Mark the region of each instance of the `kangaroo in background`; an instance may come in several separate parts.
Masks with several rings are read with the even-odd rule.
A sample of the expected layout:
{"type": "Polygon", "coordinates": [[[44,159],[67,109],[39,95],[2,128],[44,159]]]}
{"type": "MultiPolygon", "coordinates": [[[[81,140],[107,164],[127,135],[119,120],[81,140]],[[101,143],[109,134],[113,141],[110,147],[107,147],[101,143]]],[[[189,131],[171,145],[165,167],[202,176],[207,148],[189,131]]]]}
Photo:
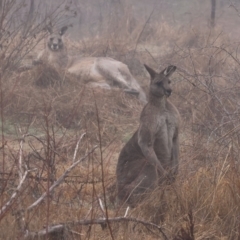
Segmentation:
{"type": "Polygon", "coordinates": [[[147,102],[145,93],[144,92],[137,81],[132,75],[129,70],[128,66],[123,63],[108,57],[91,57],[69,56],[62,37],[69,27],[64,26],[66,27],[62,27],[58,33],[54,32],[51,27],[47,27],[49,34],[48,39],[46,44],[46,48],[39,54],[35,63],[38,63],[42,61],[48,62],[48,63],[57,68],[64,69],[68,72],[75,75],[80,77],[84,82],[89,84],[94,87],[99,87],[108,89],[112,89],[114,87],[122,88],[126,92],[137,95],[141,102],[145,103],[147,102]]]}
{"type": "Polygon", "coordinates": [[[170,86],[171,81],[168,79],[177,68],[174,66],[169,66],[161,72],[157,73],[152,69],[146,65],[144,65],[151,77],[149,96],[149,101],[142,111],[140,118],[140,124],[137,130],[132,137],[126,144],[121,151],[118,161],[116,170],[117,180],[118,199],[123,203],[126,202],[132,207],[142,198],[144,193],[149,189],[153,189],[165,181],[168,180],[174,181],[176,175],[178,171],[179,139],[178,138],[180,118],[179,112],[173,104],[167,99],[171,94],[172,90],[170,86]]]}

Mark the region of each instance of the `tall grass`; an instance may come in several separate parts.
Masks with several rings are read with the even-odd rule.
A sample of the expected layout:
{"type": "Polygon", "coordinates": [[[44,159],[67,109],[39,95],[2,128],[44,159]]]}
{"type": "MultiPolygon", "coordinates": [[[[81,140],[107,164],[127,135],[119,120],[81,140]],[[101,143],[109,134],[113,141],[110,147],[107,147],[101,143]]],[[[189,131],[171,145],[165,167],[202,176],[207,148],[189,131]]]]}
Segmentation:
{"type": "Polygon", "coordinates": [[[113,91],[89,88],[81,83],[81,79],[65,74],[60,73],[48,65],[38,66],[25,72],[13,71],[1,80],[1,120],[0,165],[3,170],[0,174],[1,181],[0,239],[36,239],[40,238],[61,239],[240,239],[240,216],[239,121],[239,65],[237,45],[224,35],[217,26],[214,30],[202,29],[186,31],[167,22],[148,22],[144,19],[138,23],[133,32],[127,31],[131,12],[125,12],[121,38],[109,38],[104,34],[96,39],[76,41],[66,40],[70,51],[76,54],[82,53],[86,56],[112,56],[129,64],[131,70],[147,91],[149,80],[142,67],[144,62],[158,68],[174,63],[178,69],[178,73],[173,80],[173,95],[171,99],[178,108],[182,117],[180,145],[181,149],[179,174],[175,183],[167,186],[161,186],[150,195],[145,202],[133,209],[126,211],[126,206],[119,206],[116,201],[115,172],[119,151],[137,128],[142,107],[135,96],[128,95],[120,90],[113,91]],[[6,212],[1,209],[6,206],[6,212]]]}

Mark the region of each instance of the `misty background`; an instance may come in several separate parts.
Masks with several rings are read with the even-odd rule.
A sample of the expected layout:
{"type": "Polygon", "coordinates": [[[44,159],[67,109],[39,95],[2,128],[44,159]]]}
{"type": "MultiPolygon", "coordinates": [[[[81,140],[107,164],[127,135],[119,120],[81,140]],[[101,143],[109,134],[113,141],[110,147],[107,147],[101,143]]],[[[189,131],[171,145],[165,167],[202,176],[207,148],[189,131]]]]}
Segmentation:
{"type": "MultiPolygon", "coordinates": [[[[19,18],[24,25],[28,25],[31,19],[35,18],[38,22],[44,19],[48,16],[52,18],[51,21],[55,22],[60,27],[67,24],[72,24],[72,28],[69,32],[72,38],[77,39],[106,36],[113,37],[120,37],[125,33],[131,34],[139,27],[144,28],[144,31],[148,31],[153,25],[167,23],[173,27],[177,26],[182,28],[182,30],[188,29],[192,27],[203,28],[210,28],[211,22],[211,14],[213,1],[216,5],[215,10],[215,24],[232,37],[238,40],[239,34],[238,26],[240,22],[239,11],[240,1],[235,0],[231,1],[223,0],[170,0],[102,0],[69,0],[65,1],[53,0],[33,0],[25,2],[21,12],[21,16],[16,16],[16,22],[19,23],[19,18]],[[55,19],[52,13],[60,10],[58,9],[63,9],[62,15],[55,19]]],[[[17,1],[22,2],[22,0],[17,1]]]]}

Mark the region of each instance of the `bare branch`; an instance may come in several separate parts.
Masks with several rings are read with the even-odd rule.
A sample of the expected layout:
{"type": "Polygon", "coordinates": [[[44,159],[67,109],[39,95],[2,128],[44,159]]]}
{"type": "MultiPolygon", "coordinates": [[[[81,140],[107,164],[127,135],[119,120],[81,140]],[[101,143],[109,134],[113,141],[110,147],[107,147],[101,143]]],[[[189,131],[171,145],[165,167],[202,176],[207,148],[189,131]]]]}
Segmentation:
{"type": "Polygon", "coordinates": [[[82,139],[86,134],[86,132],[82,134],[79,139],[77,143],[74,151],[73,160],[72,162],[74,163],[76,158],[77,150],[78,152],[79,145],[82,139]]]}
{"type": "Polygon", "coordinates": [[[126,217],[128,213],[130,207],[128,206],[125,212],[124,217],[126,217]]]}
{"type": "Polygon", "coordinates": [[[100,198],[98,196],[98,202],[101,210],[104,216],[106,215],[105,212],[103,204],[100,198]]]}
{"type": "Polygon", "coordinates": [[[21,191],[23,184],[26,178],[29,171],[25,171],[25,172],[22,177],[18,185],[16,190],[12,195],[6,204],[3,204],[5,205],[1,208],[0,212],[0,216],[4,214],[7,210],[13,203],[14,201],[18,196],[21,191]]]}
{"type": "Polygon", "coordinates": [[[137,39],[133,53],[133,56],[131,57],[134,57],[136,52],[137,47],[141,36],[143,32],[150,20],[154,12],[155,9],[154,6],[149,16],[145,22],[141,31],[139,35],[138,34],[138,39],[137,39]]]}
{"type": "Polygon", "coordinates": [[[85,217],[85,221],[86,219],[89,215],[92,210],[92,207],[91,207],[85,217]]]}
{"type": "MultiPolygon", "coordinates": [[[[19,164],[18,168],[19,166],[18,172],[20,180],[20,182],[23,176],[23,162],[22,158],[23,152],[23,144],[25,140],[25,137],[29,136],[28,135],[28,134],[23,134],[19,144],[19,155],[18,166],[19,164]]],[[[22,132],[20,127],[19,130],[21,132],[22,132]]]]}
{"type": "MultiPolygon", "coordinates": [[[[95,145],[97,146],[94,146],[90,152],[89,152],[83,157],[79,160],[74,163],[67,169],[49,189],[48,193],[50,194],[53,190],[61,184],[74,167],[75,167],[81,162],[87,158],[89,154],[90,154],[99,146],[95,145]]],[[[47,192],[45,192],[41,197],[32,204],[25,210],[29,211],[33,209],[33,208],[37,206],[44,200],[47,195],[47,192]]]]}

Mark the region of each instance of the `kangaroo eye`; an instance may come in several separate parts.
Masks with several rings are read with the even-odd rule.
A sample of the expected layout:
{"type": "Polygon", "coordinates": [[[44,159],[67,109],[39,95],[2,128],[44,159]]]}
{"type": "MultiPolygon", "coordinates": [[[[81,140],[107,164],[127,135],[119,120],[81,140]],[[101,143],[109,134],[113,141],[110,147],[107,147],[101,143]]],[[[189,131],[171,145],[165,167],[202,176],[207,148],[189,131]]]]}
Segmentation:
{"type": "Polygon", "coordinates": [[[50,41],[53,41],[54,38],[50,38],[50,41]]]}
{"type": "Polygon", "coordinates": [[[160,87],[161,85],[162,87],[162,82],[160,81],[161,82],[157,82],[156,85],[160,87]]]}
{"type": "Polygon", "coordinates": [[[58,41],[60,44],[62,40],[60,39],[58,39],[58,41]]]}
{"type": "Polygon", "coordinates": [[[169,85],[171,82],[171,80],[168,80],[169,85]]]}

